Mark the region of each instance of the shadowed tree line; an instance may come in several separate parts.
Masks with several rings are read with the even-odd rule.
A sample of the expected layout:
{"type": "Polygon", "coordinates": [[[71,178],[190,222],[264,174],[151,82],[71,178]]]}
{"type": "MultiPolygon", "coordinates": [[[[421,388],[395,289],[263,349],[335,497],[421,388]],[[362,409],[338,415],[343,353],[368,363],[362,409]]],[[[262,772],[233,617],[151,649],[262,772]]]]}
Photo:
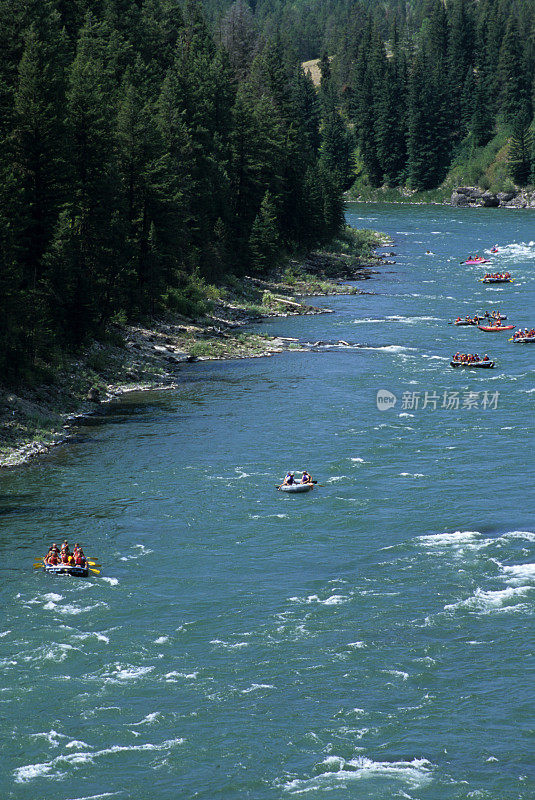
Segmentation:
{"type": "Polygon", "coordinates": [[[261,36],[248,6],[238,1],[216,28],[208,26],[199,0],[188,0],[182,8],[173,0],[0,0],[0,281],[0,381],[15,380],[27,366],[52,360],[55,353],[77,348],[114,318],[123,320],[183,307],[189,295],[202,281],[218,282],[230,274],[265,273],[286,254],[322,245],[337,235],[343,220],[341,192],[348,184],[347,164],[348,136],[335,105],[323,106],[311,81],[276,31],[261,36]]]}

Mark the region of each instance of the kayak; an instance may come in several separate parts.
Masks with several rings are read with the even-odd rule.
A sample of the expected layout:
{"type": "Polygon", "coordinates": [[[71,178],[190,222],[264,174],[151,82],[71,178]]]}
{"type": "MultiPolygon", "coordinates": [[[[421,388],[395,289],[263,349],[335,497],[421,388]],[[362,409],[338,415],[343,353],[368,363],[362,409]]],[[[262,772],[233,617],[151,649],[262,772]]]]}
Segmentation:
{"type": "Polygon", "coordinates": [[[464,362],[453,360],[449,363],[452,367],[477,368],[484,368],[489,369],[495,367],[495,362],[493,361],[464,362]]]}
{"type": "Polygon", "coordinates": [[[88,577],[88,567],[84,567],[75,565],[70,565],[62,564],[54,565],[44,564],[44,571],[48,573],[60,575],[68,575],[80,577],[88,577]]]}
{"type": "Polygon", "coordinates": [[[519,336],[521,337],[511,338],[508,340],[515,343],[535,343],[535,336],[519,336]]]}
{"type": "Polygon", "coordinates": [[[500,283],[504,283],[511,282],[515,279],[511,278],[483,278],[479,280],[485,284],[500,283]]]}
{"type": "Polygon", "coordinates": [[[513,325],[478,325],[479,330],[488,332],[492,332],[506,330],[512,330],[517,326],[513,325]]]}
{"type": "Polygon", "coordinates": [[[469,259],[462,263],[469,265],[476,265],[484,263],[489,263],[490,259],[479,258],[481,259],[469,259]]]}
{"type": "Polygon", "coordinates": [[[290,485],[281,485],[278,487],[279,491],[290,493],[304,493],[309,491],[313,489],[314,485],[313,483],[307,483],[303,484],[299,483],[295,483],[290,485]]]}

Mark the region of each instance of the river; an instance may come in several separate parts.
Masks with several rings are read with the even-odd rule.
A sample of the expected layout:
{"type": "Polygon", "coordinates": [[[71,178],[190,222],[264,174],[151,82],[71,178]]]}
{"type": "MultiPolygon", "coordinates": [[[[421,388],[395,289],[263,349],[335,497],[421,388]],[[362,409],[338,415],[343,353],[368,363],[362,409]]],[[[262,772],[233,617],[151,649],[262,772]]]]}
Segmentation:
{"type": "Polygon", "coordinates": [[[535,215],[532,211],[350,204],[346,212],[349,223],[390,233],[396,257],[362,286],[369,294],[318,299],[335,314],[278,319],[259,329],[312,342],[349,343],[243,361],[186,365],[179,389],[130,396],[80,426],[76,440],[41,459],[0,475],[1,592],[0,663],[1,798],[21,800],[137,799],[280,800],[301,797],[334,800],[532,800],[535,794],[533,699],[535,573],[532,463],[535,347],[508,343],[508,335],[448,325],[457,315],[500,308],[516,326],[535,325],[535,215]],[[102,573],[89,579],[55,578],[31,569],[33,559],[66,536],[103,564],[102,573]],[[500,246],[491,268],[512,271],[513,285],[485,286],[477,280],[484,268],[459,265],[468,254],[486,251],[496,243],[500,246]],[[274,486],[288,468],[309,469],[320,484],[308,495],[283,496],[274,486]],[[448,362],[455,351],[487,353],[497,362],[494,371],[452,370],[448,362]],[[395,395],[395,406],[377,407],[377,392],[395,395]]]}

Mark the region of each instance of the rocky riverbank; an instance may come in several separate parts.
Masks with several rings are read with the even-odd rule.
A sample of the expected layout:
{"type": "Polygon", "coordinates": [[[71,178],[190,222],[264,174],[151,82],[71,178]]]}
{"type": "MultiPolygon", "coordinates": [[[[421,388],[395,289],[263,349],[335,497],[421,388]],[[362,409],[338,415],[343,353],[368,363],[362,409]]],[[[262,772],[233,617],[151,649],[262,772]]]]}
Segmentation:
{"type": "Polygon", "coordinates": [[[457,207],[528,208],[535,208],[535,191],[531,190],[524,190],[504,191],[493,193],[488,190],[484,190],[477,187],[458,187],[452,192],[451,199],[451,205],[457,207]]]}
{"type": "Polygon", "coordinates": [[[381,260],[375,256],[362,265],[353,256],[337,253],[313,253],[303,261],[289,261],[283,273],[274,273],[268,281],[250,277],[223,288],[206,316],[197,321],[174,315],[151,320],[148,324],[112,326],[103,341],[96,341],[76,359],[66,360],[39,384],[15,390],[0,389],[0,467],[17,466],[69,439],[78,418],[95,412],[101,405],[127,392],[175,386],[183,363],[206,359],[225,359],[265,357],[291,349],[309,349],[292,338],[268,336],[248,330],[247,326],[262,319],[300,314],[333,313],[328,309],[302,302],[301,297],[364,293],[355,283],[371,278],[381,260]]]}
{"type": "Polygon", "coordinates": [[[351,202],[376,203],[388,203],[400,205],[444,205],[456,207],[479,208],[535,208],[535,190],[531,189],[518,189],[507,191],[493,192],[472,186],[460,186],[452,190],[444,186],[438,189],[423,191],[410,190],[405,187],[368,189],[366,192],[357,192],[350,190],[346,195],[346,201],[351,202]]]}

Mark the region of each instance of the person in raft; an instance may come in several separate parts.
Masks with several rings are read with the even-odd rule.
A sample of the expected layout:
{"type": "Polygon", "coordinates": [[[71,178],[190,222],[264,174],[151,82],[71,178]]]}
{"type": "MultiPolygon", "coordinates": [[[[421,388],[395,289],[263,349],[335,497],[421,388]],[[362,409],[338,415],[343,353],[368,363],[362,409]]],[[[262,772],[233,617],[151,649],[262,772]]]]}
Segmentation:
{"type": "Polygon", "coordinates": [[[60,553],[57,546],[54,542],[44,559],[45,564],[53,565],[64,564],[70,566],[77,565],[85,568],[87,565],[87,560],[79,544],[76,545],[74,553],[70,553],[67,542],[64,542],[60,553]]]}
{"type": "Polygon", "coordinates": [[[283,481],[283,485],[285,485],[289,486],[294,484],[295,482],[294,477],[294,473],[289,471],[286,475],[283,481]]]}
{"type": "Polygon", "coordinates": [[[67,540],[64,540],[61,550],[61,563],[69,565],[74,565],[74,556],[71,554],[67,540]]]}
{"type": "Polygon", "coordinates": [[[49,549],[44,559],[45,564],[56,565],[59,563],[59,553],[58,549],[57,544],[54,543],[49,549]]]}
{"type": "Polygon", "coordinates": [[[302,474],[301,483],[303,484],[307,484],[312,482],[312,480],[311,476],[309,472],[305,470],[302,474]]]}

